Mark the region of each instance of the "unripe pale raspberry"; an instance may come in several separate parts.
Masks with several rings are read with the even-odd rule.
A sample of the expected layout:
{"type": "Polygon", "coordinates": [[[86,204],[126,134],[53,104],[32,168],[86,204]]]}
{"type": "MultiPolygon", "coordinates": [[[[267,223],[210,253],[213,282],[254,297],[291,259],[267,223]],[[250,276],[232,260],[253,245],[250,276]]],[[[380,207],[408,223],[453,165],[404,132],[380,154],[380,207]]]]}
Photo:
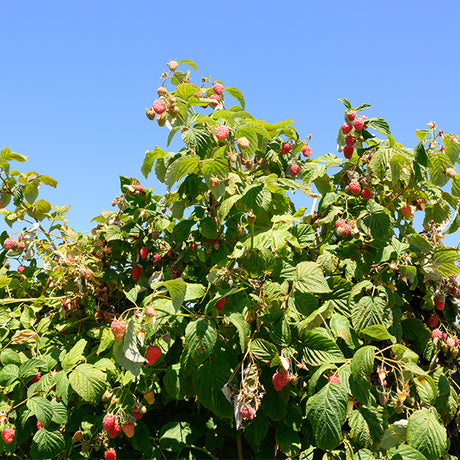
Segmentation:
{"type": "Polygon", "coordinates": [[[341,127],[342,131],[344,135],[347,135],[352,129],[353,128],[351,124],[347,123],[343,123],[341,127]]]}
{"type": "Polygon", "coordinates": [[[158,114],[162,114],[166,109],[166,103],[162,100],[155,100],[152,106],[154,111],[158,114]]]}
{"type": "Polygon", "coordinates": [[[128,438],[130,438],[134,436],[135,426],[134,428],[134,423],[127,423],[122,426],[123,431],[128,438]]]}
{"type": "Polygon", "coordinates": [[[289,153],[292,148],[291,144],[286,142],[287,143],[283,143],[282,147],[282,151],[281,152],[283,155],[289,153]]]}
{"type": "Polygon", "coordinates": [[[448,176],[450,178],[454,178],[456,176],[456,172],[455,168],[447,168],[445,171],[446,176],[448,176]]]}
{"type": "Polygon", "coordinates": [[[6,238],[3,244],[4,249],[6,250],[10,250],[15,244],[15,242],[10,238],[6,238]]]}
{"type": "Polygon", "coordinates": [[[216,128],[215,133],[216,137],[220,140],[224,140],[228,137],[229,133],[229,130],[227,126],[221,125],[216,128]]]}
{"type": "Polygon", "coordinates": [[[154,365],[160,357],[162,352],[160,348],[159,347],[149,346],[146,352],[146,356],[145,357],[149,366],[154,365]]]}
{"type": "Polygon", "coordinates": [[[200,91],[196,92],[195,91],[194,95],[199,98],[202,98],[203,96],[202,92],[198,92],[200,91]]]}
{"type": "Polygon", "coordinates": [[[254,410],[246,404],[240,408],[240,414],[243,419],[249,420],[253,420],[254,416],[254,410]]]}
{"type": "Polygon", "coordinates": [[[146,115],[149,120],[154,120],[155,118],[156,113],[155,112],[151,107],[150,109],[146,109],[146,115]]]}
{"type": "Polygon", "coordinates": [[[359,182],[354,181],[349,184],[349,187],[352,194],[356,195],[360,192],[361,188],[359,182]]]}
{"type": "Polygon", "coordinates": [[[219,186],[221,182],[220,179],[214,176],[212,176],[209,180],[209,186],[211,190],[213,190],[219,186]]]}
{"type": "Polygon", "coordinates": [[[214,90],[216,94],[221,95],[224,89],[223,85],[219,83],[217,83],[213,86],[213,90],[214,90]]]}
{"type": "Polygon", "coordinates": [[[2,431],[2,438],[4,441],[4,442],[8,444],[13,442],[13,439],[15,435],[15,430],[12,428],[7,428],[2,431]]]}
{"type": "Polygon", "coordinates": [[[214,107],[216,107],[220,101],[220,96],[217,94],[211,94],[213,95],[209,96],[210,99],[214,99],[215,101],[216,102],[211,102],[211,105],[214,107]]]}
{"type": "Polygon", "coordinates": [[[335,375],[333,375],[328,377],[328,382],[331,383],[331,382],[334,383],[339,384],[341,383],[340,380],[339,376],[335,375]]]}
{"type": "Polygon", "coordinates": [[[249,140],[245,137],[240,137],[242,138],[237,139],[237,145],[240,150],[246,150],[250,145],[250,144],[249,140]]]}
{"type": "Polygon", "coordinates": [[[149,391],[143,394],[144,398],[148,404],[152,405],[155,401],[155,394],[152,392],[154,391],[149,391]]]}
{"type": "Polygon", "coordinates": [[[349,146],[354,146],[354,145],[356,142],[356,137],[350,134],[346,136],[345,141],[346,145],[349,146]]]}
{"type": "Polygon", "coordinates": [[[367,201],[371,199],[371,192],[370,190],[366,188],[361,191],[361,196],[367,201]]]}
{"type": "Polygon", "coordinates": [[[104,459],[107,460],[116,460],[116,453],[115,449],[111,448],[112,449],[107,449],[104,453],[104,459]]]}
{"type": "Polygon", "coordinates": [[[302,150],[301,150],[304,157],[309,158],[311,155],[311,150],[310,146],[305,144],[302,148],[302,150]]]}
{"type": "Polygon", "coordinates": [[[356,116],[356,112],[349,110],[351,111],[348,111],[346,115],[349,121],[353,121],[354,120],[356,116]]]}
{"type": "Polygon", "coordinates": [[[353,121],[353,126],[355,130],[359,132],[360,131],[363,129],[364,125],[364,119],[362,118],[358,118],[353,121]]]}
{"type": "Polygon", "coordinates": [[[343,149],[344,156],[346,159],[350,159],[352,156],[354,151],[354,147],[352,146],[345,145],[343,149]]]}
{"type": "Polygon", "coordinates": [[[290,164],[290,171],[291,173],[294,177],[298,175],[300,170],[300,166],[296,164],[292,164],[291,166],[290,164]]]}
{"type": "Polygon", "coordinates": [[[169,66],[170,71],[174,72],[177,69],[178,65],[177,61],[175,60],[170,60],[167,64],[168,68],[169,66]]]}
{"type": "Polygon", "coordinates": [[[134,266],[132,269],[132,278],[135,282],[136,281],[139,279],[141,272],[141,267],[139,266],[134,266]]]}
{"type": "Polygon", "coordinates": [[[127,325],[126,321],[120,320],[113,320],[111,324],[111,329],[116,340],[119,340],[123,338],[127,325]]]}
{"type": "Polygon", "coordinates": [[[157,91],[159,97],[165,96],[168,92],[168,90],[164,87],[162,86],[158,88],[157,91]]]}
{"type": "Polygon", "coordinates": [[[444,340],[445,335],[442,331],[438,329],[434,329],[432,332],[432,337],[433,339],[437,339],[444,340]]]}

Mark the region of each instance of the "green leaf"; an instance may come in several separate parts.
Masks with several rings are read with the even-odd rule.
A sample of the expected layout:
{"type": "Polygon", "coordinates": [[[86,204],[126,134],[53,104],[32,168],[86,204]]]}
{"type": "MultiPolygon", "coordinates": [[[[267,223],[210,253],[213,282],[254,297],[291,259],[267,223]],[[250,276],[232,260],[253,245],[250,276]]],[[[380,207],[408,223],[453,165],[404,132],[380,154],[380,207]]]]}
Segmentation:
{"type": "Polygon", "coordinates": [[[10,385],[19,375],[19,367],[14,364],[6,364],[0,371],[0,385],[5,387],[6,386],[10,385]]]}
{"type": "Polygon", "coordinates": [[[193,154],[181,157],[171,163],[167,168],[165,178],[165,182],[169,190],[173,184],[189,173],[193,173],[197,171],[200,160],[200,156],[193,154]]]}
{"type": "Polygon", "coordinates": [[[201,90],[198,86],[188,83],[183,83],[178,86],[177,87],[175,91],[175,96],[183,99],[187,99],[194,95],[197,92],[201,90]]]}
{"type": "Polygon", "coordinates": [[[315,440],[318,447],[327,450],[333,449],[338,446],[342,439],[342,424],[345,422],[348,402],[348,398],[347,393],[342,385],[334,383],[328,383],[315,395],[307,400],[306,415],[312,426],[315,440]]]}
{"type": "Polygon", "coordinates": [[[354,455],[353,460],[374,460],[375,458],[371,451],[367,449],[361,449],[354,455]]]}
{"type": "Polygon", "coordinates": [[[245,100],[243,95],[241,91],[238,89],[234,87],[227,87],[223,89],[239,102],[243,110],[245,109],[245,100]]]}
{"type": "Polygon", "coordinates": [[[288,347],[291,340],[291,335],[290,328],[285,316],[283,314],[273,323],[270,332],[270,337],[277,346],[284,347],[288,347]]]}
{"type": "Polygon", "coordinates": [[[383,118],[373,117],[375,118],[371,118],[367,121],[367,125],[372,128],[381,133],[388,136],[391,136],[391,133],[389,125],[383,118]]]}
{"type": "Polygon", "coordinates": [[[351,105],[350,101],[344,98],[339,98],[338,100],[340,101],[345,105],[346,109],[351,109],[351,105]]]}
{"type": "Polygon", "coordinates": [[[152,151],[148,151],[145,153],[145,157],[142,164],[141,171],[145,178],[147,179],[152,169],[154,163],[157,158],[164,158],[165,154],[165,153],[161,148],[157,147],[152,151]]]}
{"type": "Polygon", "coordinates": [[[137,363],[143,363],[145,360],[139,351],[137,346],[136,323],[132,318],[128,323],[123,340],[123,353],[126,358],[131,361],[137,363]]]}
{"type": "Polygon", "coordinates": [[[92,402],[97,401],[105,390],[106,374],[90,364],[80,364],[69,374],[69,381],[74,391],[86,401],[92,402]]]}
{"type": "Polygon", "coordinates": [[[179,311],[185,299],[186,294],[187,290],[187,285],[184,280],[180,279],[176,279],[174,280],[168,280],[162,283],[162,287],[163,286],[167,288],[172,300],[172,302],[176,312],[179,311]]]}
{"type": "Polygon", "coordinates": [[[353,410],[348,420],[351,429],[350,432],[350,439],[361,447],[371,448],[379,442],[383,436],[384,432],[383,408],[377,408],[362,406],[357,410],[353,410]]]}
{"type": "Polygon", "coordinates": [[[393,232],[393,226],[391,221],[390,216],[383,212],[379,212],[367,215],[357,222],[367,236],[374,240],[380,240],[387,239],[393,232]]]}
{"type": "Polygon", "coordinates": [[[40,221],[44,219],[51,209],[51,205],[48,201],[41,199],[37,201],[36,202],[33,208],[33,215],[40,221]]]}
{"type": "Polygon", "coordinates": [[[375,352],[376,348],[373,346],[364,346],[356,351],[352,359],[351,364],[351,370],[353,377],[359,384],[364,384],[369,387],[369,378],[371,373],[373,369],[375,352]]]}
{"type": "Polygon", "coordinates": [[[0,151],[0,158],[7,161],[15,160],[19,162],[23,162],[27,161],[28,157],[25,156],[11,151],[9,147],[6,147],[0,151]]]}
{"type": "Polygon", "coordinates": [[[159,436],[160,440],[159,441],[160,448],[166,450],[174,452],[178,452],[183,448],[189,443],[192,432],[189,424],[185,422],[170,422],[165,424],[160,431],[159,436]]]}
{"type": "Polygon", "coordinates": [[[32,444],[30,453],[32,458],[37,460],[46,459],[58,458],[60,453],[62,452],[65,446],[64,436],[59,431],[48,431],[45,427],[36,432],[32,440],[32,444]]]}
{"type": "Polygon", "coordinates": [[[434,153],[429,156],[430,163],[429,168],[430,178],[433,184],[442,187],[449,181],[449,177],[445,173],[446,169],[454,166],[454,164],[450,158],[444,153],[434,153]]]}
{"type": "Polygon", "coordinates": [[[26,404],[28,408],[37,418],[45,427],[50,424],[53,418],[53,407],[51,401],[39,396],[37,396],[28,399],[26,404]]]}
{"type": "Polygon", "coordinates": [[[114,344],[113,351],[113,356],[116,362],[122,367],[136,377],[139,376],[141,368],[142,363],[132,361],[126,358],[123,351],[123,340],[116,340],[114,344]]]}
{"type": "Polygon", "coordinates": [[[234,204],[240,200],[241,196],[239,195],[233,195],[223,201],[220,206],[218,211],[221,224],[223,221],[224,223],[224,221],[231,210],[234,204]]]}
{"type": "Polygon", "coordinates": [[[115,339],[114,338],[113,334],[109,328],[103,328],[102,333],[97,351],[98,355],[109,348],[113,343],[115,339]]]}
{"type": "Polygon", "coordinates": [[[435,269],[442,277],[449,277],[452,275],[456,275],[460,273],[460,255],[456,250],[447,249],[441,248],[443,249],[437,249],[436,253],[432,256],[432,262],[435,269]]]}
{"type": "Polygon", "coordinates": [[[268,430],[269,422],[268,418],[264,415],[262,411],[259,411],[256,416],[252,422],[244,431],[244,436],[255,452],[258,452],[260,444],[265,437],[268,430]]]}
{"type": "Polygon", "coordinates": [[[301,444],[299,434],[290,427],[283,423],[279,425],[279,426],[276,432],[276,440],[282,452],[289,456],[295,455],[301,448],[301,444]]]}
{"type": "Polygon", "coordinates": [[[437,460],[445,454],[447,450],[447,435],[446,430],[439,420],[437,413],[433,410],[426,409],[422,409],[414,412],[409,419],[407,429],[407,441],[409,445],[420,452],[429,460],[437,460]]]}
{"type": "Polygon", "coordinates": [[[264,184],[257,184],[249,187],[245,192],[241,198],[241,202],[244,203],[248,210],[252,210],[256,216],[259,215],[261,209],[268,210],[271,200],[272,196],[268,188],[265,187],[264,184]]]}
{"type": "Polygon", "coordinates": [[[241,350],[244,353],[248,344],[251,329],[249,325],[242,314],[234,312],[230,314],[227,318],[236,328],[238,332],[239,339],[241,350]]]}
{"type": "Polygon", "coordinates": [[[377,325],[372,325],[365,328],[360,331],[360,336],[364,335],[368,337],[377,341],[392,340],[393,337],[389,334],[387,330],[384,326],[380,324],[375,324],[377,325]]]}
{"type": "Polygon", "coordinates": [[[33,358],[28,360],[21,364],[19,371],[19,376],[21,377],[28,373],[32,370],[45,366],[47,364],[42,360],[33,358]]]}
{"type": "Polygon", "coordinates": [[[256,339],[250,343],[250,352],[258,359],[266,363],[270,363],[275,356],[277,355],[278,351],[275,345],[263,339],[256,339]]]}
{"type": "Polygon", "coordinates": [[[315,331],[305,331],[302,338],[303,347],[302,356],[307,363],[313,366],[320,366],[324,364],[345,362],[345,359],[342,353],[334,341],[315,331]]]}
{"type": "Polygon", "coordinates": [[[20,357],[18,353],[14,350],[10,348],[6,348],[1,351],[0,356],[0,360],[3,365],[4,366],[8,364],[11,364],[20,365],[21,363],[20,357]]]}
{"type": "Polygon", "coordinates": [[[389,450],[388,455],[390,460],[427,460],[427,458],[417,450],[411,447],[406,444],[401,444],[389,450]]]}
{"type": "Polygon", "coordinates": [[[402,418],[401,420],[394,422],[392,425],[388,426],[380,442],[378,447],[384,450],[388,450],[392,448],[398,444],[405,442],[406,438],[407,420],[402,418]]]}
{"type": "Polygon", "coordinates": [[[300,262],[296,267],[293,288],[303,293],[327,293],[331,291],[325,278],[321,268],[316,262],[300,262]]]}
{"type": "Polygon", "coordinates": [[[164,376],[163,382],[166,390],[173,399],[180,400],[183,396],[181,392],[180,371],[180,364],[174,364],[168,368],[164,376]]]}
{"type": "Polygon", "coordinates": [[[61,398],[64,403],[67,404],[69,399],[70,391],[70,383],[68,379],[65,371],[60,371],[55,375],[54,379],[56,383],[56,394],[58,398],[61,398]]]}
{"type": "Polygon", "coordinates": [[[52,414],[52,421],[60,425],[67,423],[68,418],[67,413],[67,409],[65,405],[61,402],[55,401],[57,400],[52,400],[51,403],[53,416],[52,414]]]}
{"type": "Polygon", "coordinates": [[[67,370],[71,369],[74,365],[84,358],[84,350],[86,346],[87,342],[85,339],[80,339],[65,356],[62,361],[62,365],[63,369],[67,370]]]}
{"type": "Polygon", "coordinates": [[[358,303],[354,305],[352,312],[352,321],[353,325],[357,331],[361,331],[369,326],[376,325],[382,325],[386,327],[391,327],[393,320],[393,315],[391,309],[382,298],[378,297],[362,296],[358,303]]]}
{"type": "Polygon", "coordinates": [[[196,71],[198,72],[198,69],[194,61],[185,59],[184,59],[180,61],[179,60],[178,65],[187,65],[191,67],[196,71]]]}
{"type": "MultiPolygon", "coordinates": [[[[428,375],[424,376],[423,375],[413,380],[415,385],[416,389],[421,401],[426,404],[431,406],[435,404],[436,399],[438,395],[437,389],[434,381],[432,377],[428,375]]],[[[415,365],[412,363],[408,363],[405,368],[407,368],[409,364],[415,365]]]]}
{"type": "Polygon", "coordinates": [[[213,322],[206,318],[199,318],[199,319],[191,322],[187,325],[185,333],[185,342],[190,354],[197,364],[203,363],[209,356],[217,340],[217,333],[216,328],[213,322]]]}
{"type": "Polygon", "coordinates": [[[38,196],[38,185],[36,181],[35,181],[25,185],[23,190],[24,196],[28,202],[28,203],[33,204],[36,199],[38,196]]]}

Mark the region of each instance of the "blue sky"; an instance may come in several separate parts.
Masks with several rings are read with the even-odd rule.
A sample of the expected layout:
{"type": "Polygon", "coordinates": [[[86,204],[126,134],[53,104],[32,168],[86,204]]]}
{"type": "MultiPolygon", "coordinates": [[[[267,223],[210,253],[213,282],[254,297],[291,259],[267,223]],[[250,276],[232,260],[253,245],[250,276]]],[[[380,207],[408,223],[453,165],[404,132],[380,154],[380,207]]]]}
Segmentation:
{"type": "MultiPolygon", "coordinates": [[[[0,102],[0,145],[29,156],[29,162],[20,167],[52,175],[59,182],[57,190],[42,188],[40,194],[54,204],[73,206],[69,214],[70,225],[79,231],[90,230],[93,225],[90,220],[111,206],[112,199],[119,194],[118,175],[141,177],[140,169],[145,151],[157,145],[165,148],[168,131],[145,118],[145,107],[153,102],[166,62],[173,58],[195,60],[200,72],[195,78],[209,75],[243,91],[248,111],[271,122],[292,118],[301,137],[312,134],[311,144],[314,156],[335,151],[336,134],[342,120],[340,97],[348,98],[354,106],[367,102],[373,105],[367,116],[381,116],[389,122],[395,139],[411,148],[416,145],[415,130],[433,119],[445,131],[460,134],[459,47],[458,23],[460,4],[457,0],[439,2],[417,1],[358,2],[328,1],[243,1],[202,3],[179,0],[175,2],[105,0],[69,2],[25,1],[2,3],[0,102]]],[[[152,175],[144,184],[161,192],[152,175]]]]}

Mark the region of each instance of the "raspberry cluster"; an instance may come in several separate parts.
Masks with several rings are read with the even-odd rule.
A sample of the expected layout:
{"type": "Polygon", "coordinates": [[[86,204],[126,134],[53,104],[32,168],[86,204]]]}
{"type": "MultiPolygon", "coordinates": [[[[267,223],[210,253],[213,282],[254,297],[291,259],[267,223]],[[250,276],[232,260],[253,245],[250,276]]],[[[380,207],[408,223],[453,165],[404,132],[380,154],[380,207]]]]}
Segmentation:
{"type": "MultiPolygon", "coordinates": [[[[363,129],[367,129],[365,122],[369,119],[365,116],[357,117],[356,111],[350,110],[345,114],[345,121],[341,127],[342,134],[346,136],[345,139],[345,145],[343,148],[344,157],[347,159],[351,158],[353,154],[355,144],[359,136],[363,129]],[[353,130],[353,134],[349,134],[352,132],[353,130]]],[[[361,142],[363,139],[361,136],[361,142]]]]}

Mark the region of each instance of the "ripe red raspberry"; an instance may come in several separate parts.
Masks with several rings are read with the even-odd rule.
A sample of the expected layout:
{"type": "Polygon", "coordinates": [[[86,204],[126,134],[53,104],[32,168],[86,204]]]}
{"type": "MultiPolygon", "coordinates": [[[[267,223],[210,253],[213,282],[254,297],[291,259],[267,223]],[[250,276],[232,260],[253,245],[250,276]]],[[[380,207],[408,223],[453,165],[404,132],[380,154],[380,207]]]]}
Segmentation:
{"type": "Polygon", "coordinates": [[[354,181],[349,184],[349,187],[352,194],[356,195],[360,192],[361,188],[359,182],[354,181]]]}
{"type": "Polygon", "coordinates": [[[339,384],[341,383],[340,380],[339,376],[335,375],[333,375],[328,377],[328,382],[336,383],[339,384]]]}
{"type": "Polygon", "coordinates": [[[361,196],[367,201],[371,199],[371,192],[370,190],[366,188],[361,191],[361,196]]]}
{"type": "Polygon", "coordinates": [[[252,420],[253,420],[254,416],[254,410],[246,404],[240,408],[240,414],[243,419],[252,420]]]}
{"type": "Polygon", "coordinates": [[[134,436],[134,429],[135,431],[134,423],[127,423],[122,426],[123,431],[128,438],[130,438],[134,436]]]}
{"type": "Polygon", "coordinates": [[[39,381],[41,377],[41,373],[37,373],[32,379],[32,383],[35,383],[39,381]]]}
{"type": "Polygon", "coordinates": [[[352,157],[354,150],[353,146],[349,146],[347,144],[343,149],[344,156],[346,159],[350,159],[352,157]]]}
{"type": "Polygon", "coordinates": [[[120,320],[113,320],[111,324],[111,329],[115,338],[115,339],[119,340],[123,338],[127,325],[126,321],[120,320]]]}
{"type": "Polygon", "coordinates": [[[218,95],[221,95],[224,89],[223,85],[219,83],[216,83],[213,87],[214,92],[218,95]]]}
{"type": "Polygon", "coordinates": [[[434,329],[432,332],[432,337],[433,339],[437,339],[444,340],[445,336],[445,333],[438,329],[434,329]]]}
{"type": "Polygon", "coordinates": [[[157,253],[155,253],[152,257],[152,259],[154,264],[158,264],[161,260],[161,255],[157,253]]]}
{"type": "Polygon", "coordinates": [[[154,111],[158,114],[162,114],[166,109],[166,103],[162,100],[155,100],[152,106],[154,111]]]}
{"type": "Polygon", "coordinates": [[[10,250],[15,244],[15,242],[10,238],[6,238],[3,244],[4,249],[6,250],[10,250]]]}
{"type": "Polygon", "coordinates": [[[351,233],[352,227],[348,224],[344,224],[343,227],[343,236],[346,237],[351,233]]]}
{"type": "Polygon", "coordinates": [[[222,311],[224,309],[226,300],[226,297],[222,297],[216,302],[216,306],[215,304],[217,310],[222,311]]]}
{"type": "Polygon", "coordinates": [[[139,184],[135,187],[136,192],[141,193],[143,190],[143,186],[139,184]]]}
{"type": "Polygon", "coordinates": [[[290,164],[290,171],[291,173],[294,177],[298,175],[300,170],[300,166],[296,164],[292,164],[291,166],[290,164]]]}
{"type": "Polygon", "coordinates": [[[116,453],[115,449],[111,448],[112,449],[107,449],[104,453],[104,459],[107,460],[116,460],[116,453]]]}
{"type": "Polygon", "coordinates": [[[309,158],[311,155],[311,150],[310,146],[305,144],[302,148],[302,150],[301,150],[304,157],[309,158]]]}
{"type": "Polygon", "coordinates": [[[287,143],[283,143],[282,147],[282,151],[281,152],[283,155],[289,153],[292,147],[291,144],[286,142],[287,143]]]}
{"type": "Polygon", "coordinates": [[[353,121],[353,126],[355,130],[359,132],[360,131],[363,129],[364,125],[364,119],[362,118],[358,118],[353,121]]]}
{"type": "Polygon", "coordinates": [[[441,311],[444,309],[445,303],[445,299],[444,295],[439,295],[439,294],[434,297],[434,303],[437,310],[441,311]]]}
{"type": "Polygon", "coordinates": [[[43,428],[44,427],[40,422],[38,419],[36,424],[37,428],[38,430],[39,428],[39,430],[43,428]]]}
{"type": "Polygon", "coordinates": [[[211,102],[211,105],[214,107],[216,107],[220,101],[220,96],[217,94],[211,94],[213,95],[209,96],[210,99],[214,99],[215,101],[216,102],[211,102]]]}
{"type": "Polygon", "coordinates": [[[154,365],[160,357],[162,352],[160,348],[159,347],[149,346],[146,352],[146,356],[145,357],[149,366],[154,365]]]}
{"type": "Polygon", "coordinates": [[[459,343],[459,340],[457,336],[454,336],[454,346],[457,347],[459,343]]]}
{"type": "Polygon", "coordinates": [[[221,125],[216,128],[215,133],[216,137],[220,140],[224,140],[228,137],[229,133],[229,130],[227,126],[221,125]]]}
{"type": "Polygon", "coordinates": [[[353,121],[354,120],[356,116],[356,112],[355,112],[351,110],[349,111],[348,111],[346,115],[349,121],[353,121]]]}
{"type": "Polygon", "coordinates": [[[343,123],[341,127],[343,134],[346,135],[352,130],[352,125],[348,123],[343,123]]]}
{"type": "Polygon", "coordinates": [[[191,243],[190,245],[190,249],[193,251],[194,251],[198,248],[197,247],[196,243],[191,243]]]}
{"type": "Polygon", "coordinates": [[[432,329],[434,329],[439,323],[439,319],[437,316],[431,315],[430,315],[427,320],[427,325],[432,329]]]}
{"type": "Polygon", "coordinates": [[[283,371],[278,370],[273,376],[272,379],[274,387],[276,391],[280,391],[286,386],[289,381],[290,377],[289,372],[283,371]]]}
{"type": "Polygon", "coordinates": [[[17,271],[19,274],[22,273],[25,269],[25,267],[23,266],[19,266],[17,269],[17,271]]]}
{"type": "Polygon", "coordinates": [[[346,136],[345,141],[346,145],[349,146],[354,146],[354,145],[356,142],[356,137],[350,134],[346,136]]]}
{"type": "Polygon", "coordinates": [[[410,219],[412,216],[412,209],[410,205],[405,205],[407,206],[402,206],[401,209],[400,208],[402,214],[405,219],[410,219]]]}
{"type": "Polygon", "coordinates": [[[103,423],[102,421],[104,431],[105,430],[108,431],[114,427],[116,423],[116,416],[111,414],[106,414],[103,419],[103,423]]]}
{"type": "Polygon", "coordinates": [[[115,424],[108,432],[109,437],[113,439],[117,437],[121,429],[120,425],[119,424],[115,424]]]}
{"type": "Polygon", "coordinates": [[[145,247],[144,247],[140,249],[140,256],[142,259],[146,259],[149,253],[149,249],[145,247]]]}
{"type": "MultiPolygon", "coordinates": [[[[132,407],[132,412],[134,416],[137,420],[139,420],[143,417],[144,413],[140,412],[137,404],[134,404],[132,407]]],[[[145,407],[144,405],[143,407],[145,407]]]]}
{"type": "Polygon", "coordinates": [[[135,281],[137,281],[139,278],[142,270],[140,266],[134,266],[132,269],[132,279],[135,281]]]}
{"type": "Polygon", "coordinates": [[[21,242],[18,242],[17,247],[17,248],[19,251],[23,251],[25,248],[25,243],[21,242]]]}
{"type": "Polygon", "coordinates": [[[202,93],[198,91],[199,92],[195,92],[194,95],[199,98],[202,98],[203,96],[203,94],[202,93]]]}
{"type": "Polygon", "coordinates": [[[336,230],[338,227],[342,227],[344,224],[345,226],[345,222],[339,219],[339,221],[338,219],[335,223],[336,230]]]}
{"type": "Polygon", "coordinates": [[[15,435],[15,430],[12,428],[7,428],[2,431],[2,438],[6,444],[12,443],[13,439],[15,435]]]}

